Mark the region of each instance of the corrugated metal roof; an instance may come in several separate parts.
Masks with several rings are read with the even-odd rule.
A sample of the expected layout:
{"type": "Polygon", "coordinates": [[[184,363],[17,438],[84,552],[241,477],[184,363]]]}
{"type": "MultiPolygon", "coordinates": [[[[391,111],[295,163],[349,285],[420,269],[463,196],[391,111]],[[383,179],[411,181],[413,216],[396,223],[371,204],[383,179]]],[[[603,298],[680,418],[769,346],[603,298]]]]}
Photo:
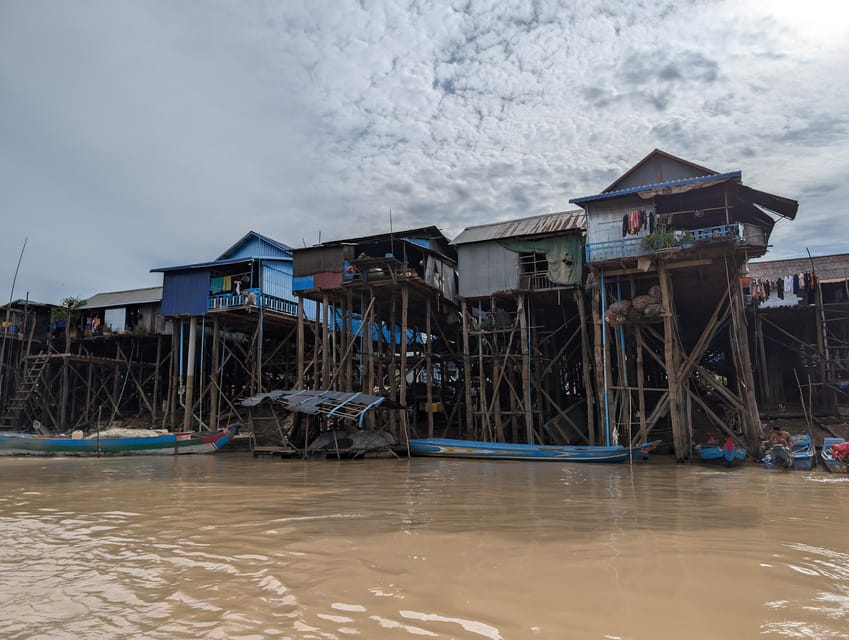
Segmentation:
{"type": "MultiPolygon", "coordinates": [[[[811,271],[811,261],[808,257],[769,261],[748,262],[749,276],[760,278],[767,278],[772,279],[803,272],[811,271]]],[[[818,278],[822,281],[840,281],[849,278],[849,253],[824,256],[813,256],[814,269],[818,278]]]]}
{"type": "Polygon", "coordinates": [[[615,191],[606,192],[595,195],[572,199],[569,202],[573,204],[580,204],[593,201],[608,199],[649,191],[665,189],[711,182],[719,182],[725,180],[737,178],[741,178],[742,173],[739,171],[674,180],[653,184],[632,187],[615,191]]]}
{"type": "Polygon", "coordinates": [[[83,309],[113,307],[119,307],[131,305],[153,303],[161,301],[162,297],[162,286],[148,288],[113,292],[98,293],[87,300],[85,304],[79,308],[83,309]]]}
{"type": "Polygon", "coordinates": [[[567,211],[534,216],[520,219],[470,227],[461,232],[451,243],[456,245],[474,243],[500,239],[546,235],[575,231],[583,231],[586,227],[586,213],[582,210],[567,211]]]}

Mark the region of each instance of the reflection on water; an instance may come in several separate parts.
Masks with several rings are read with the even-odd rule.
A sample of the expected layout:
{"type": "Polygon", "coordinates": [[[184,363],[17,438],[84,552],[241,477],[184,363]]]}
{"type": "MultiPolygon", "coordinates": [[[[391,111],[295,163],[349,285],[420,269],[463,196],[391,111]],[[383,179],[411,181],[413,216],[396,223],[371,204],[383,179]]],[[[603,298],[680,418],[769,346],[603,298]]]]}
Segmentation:
{"type": "Polygon", "coordinates": [[[457,638],[485,640],[525,638],[849,638],[849,496],[845,479],[820,472],[770,473],[754,466],[730,472],[653,461],[645,466],[445,460],[279,461],[234,453],[211,456],[142,459],[10,459],[0,461],[0,602],[0,638],[457,638]]]}

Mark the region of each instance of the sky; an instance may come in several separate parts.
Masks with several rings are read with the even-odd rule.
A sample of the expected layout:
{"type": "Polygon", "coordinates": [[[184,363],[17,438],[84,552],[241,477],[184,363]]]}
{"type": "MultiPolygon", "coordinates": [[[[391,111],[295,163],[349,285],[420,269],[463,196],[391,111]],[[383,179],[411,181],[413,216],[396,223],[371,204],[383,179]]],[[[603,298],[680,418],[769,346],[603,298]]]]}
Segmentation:
{"type": "Polygon", "coordinates": [[[740,170],[748,186],[800,201],[798,217],[775,226],[769,259],[849,252],[849,225],[844,220],[849,190],[849,4],[832,1],[738,0],[726,1],[574,0],[568,1],[220,0],[0,1],[0,302],[21,298],[44,302],[162,284],[150,268],[213,260],[251,229],[294,247],[375,233],[401,229],[435,224],[451,239],[467,226],[573,209],[569,199],[598,193],[656,147],[720,172],[740,170]],[[13,276],[25,242],[19,273],[13,276]]]}

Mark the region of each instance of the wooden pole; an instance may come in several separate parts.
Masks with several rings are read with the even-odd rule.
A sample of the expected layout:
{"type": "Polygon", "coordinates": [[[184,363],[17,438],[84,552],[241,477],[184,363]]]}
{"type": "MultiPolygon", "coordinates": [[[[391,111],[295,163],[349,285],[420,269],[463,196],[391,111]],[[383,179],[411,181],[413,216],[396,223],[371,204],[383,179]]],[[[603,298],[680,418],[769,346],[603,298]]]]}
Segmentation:
{"type": "Polygon", "coordinates": [[[195,363],[197,335],[197,316],[192,316],[190,320],[189,340],[188,349],[186,371],[186,390],[184,398],[184,407],[183,430],[188,431],[192,430],[194,391],[195,363]]]}
{"type": "Polygon", "coordinates": [[[645,375],[643,351],[644,347],[641,327],[636,324],[634,328],[636,340],[636,357],[638,396],[639,428],[639,437],[641,443],[646,443],[648,439],[646,424],[645,407],[644,379],[645,375]]]}
{"type": "Polygon", "coordinates": [[[689,454],[683,434],[683,426],[681,422],[681,410],[680,387],[678,378],[677,343],[675,336],[675,318],[673,314],[674,305],[672,295],[671,277],[665,265],[661,263],[658,267],[659,284],[661,291],[661,300],[664,310],[663,318],[664,324],[664,358],[668,381],[669,414],[672,427],[674,446],[676,458],[679,462],[685,461],[689,454]]]}
{"type": "Polygon", "coordinates": [[[428,431],[428,438],[434,437],[433,397],[433,387],[432,383],[433,375],[432,350],[432,335],[431,322],[432,304],[430,294],[426,299],[426,329],[425,362],[427,379],[426,384],[427,419],[428,431]]]}
{"type": "Polygon", "coordinates": [[[304,371],[305,365],[304,361],[305,343],[305,315],[304,302],[305,300],[303,296],[298,295],[297,339],[296,352],[296,389],[304,389],[304,371]]]}
{"type": "Polygon", "coordinates": [[[596,441],[595,424],[595,397],[593,389],[592,372],[590,353],[589,335],[587,329],[587,317],[583,292],[580,288],[575,288],[573,294],[579,315],[581,338],[582,374],[585,393],[589,445],[594,445],[596,441]]]}
{"type": "MultiPolygon", "coordinates": [[[[398,347],[398,335],[396,323],[396,296],[393,294],[390,301],[390,338],[389,361],[389,390],[390,400],[397,403],[398,393],[398,380],[396,358],[398,347]]],[[[397,438],[398,435],[397,426],[396,412],[392,411],[390,414],[390,424],[393,435],[397,438]]]]}
{"type": "Polygon", "coordinates": [[[409,293],[407,285],[405,283],[401,288],[401,328],[400,377],[399,404],[402,406],[401,421],[404,439],[407,445],[409,456],[409,436],[408,423],[407,400],[407,384],[406,380],[407,372],[407,351],[408,307],[409,293]]]}
{"type": "Polygon", "coordinates": [[[466,431],[468,436],[474,437],[474,409],[472,401],[472,382],[471,365],[469,341],[469,316],[467,303],[465,299],[461,299],[461,310],[463,322],[463,337],[462,335],[463,347],[464,379],[465,389],[466,419],[466,431]]]}
{"type": "Polygon", "coordinates": [[[527,444],[534,444],[534,431],[530,384],[530,356],[528,348],[528,333],[527,318],[525,314],[524,294],[516,294],[517,312],[519,317],[522,360],[522,366],[521,375],[523,390],[524,410],[527,438],[527,444]]]}
{"type": "MultiPolygon", "coordinates": [[[[604,364],[602,345],[602,333],[605,329],[600,313],[600,288],[597,282],[592,292],[592,304],[591,311],[592,315],[593,337],[594,368],[595,376],[595,389],[598,394],[602,394],[604,387],[603,372],[604,364]]],[[[603,402],[600,396],[596,409],[596,416],[599,420],[597,430],[600,431],[603,424],[602,416],[603,402]]],[[[599,434],[599,442],[603,442],[604,438],[599,434]]],[[[594,273],[598,278],[598,272],[594,273]]]]}
{"type": "Polygon", "coordinates": [[[321,389],[327,389],[329,381],[329,358],[330,354],[329,349],[329,296],[325,294],[322,301],[321,345],[322,352],[321,363],[321,389]]]}
{"type": "Polygon", "coordinates": [[[220,391],[219,385],[220,369],[220,320],[217,315],[213,317],[213,330],[211,356],[210,379],[209,390],[210,388],[210,406],[209,427],[211,431],[217,431],[218,427],[218,412],[219,408],[218,404],[220,391]]]}

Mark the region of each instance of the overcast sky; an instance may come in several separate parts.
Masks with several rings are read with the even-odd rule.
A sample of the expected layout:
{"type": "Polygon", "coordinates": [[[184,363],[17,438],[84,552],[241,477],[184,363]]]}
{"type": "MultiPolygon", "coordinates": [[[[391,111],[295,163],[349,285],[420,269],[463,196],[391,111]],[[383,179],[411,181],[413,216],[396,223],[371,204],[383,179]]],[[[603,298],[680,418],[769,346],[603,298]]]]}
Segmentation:
{"type": "Polygon", "coordinates": [[[844,3],[807,0],[704,2],[498,0],[449,2],[373,0],[187,1],[162,0],[53,2],[0,0],[0,301],[8,301],[18,254],[29,237],[13,296],[46,302],[162,283],[151,268],[213,259],[251,229],[293,246],[388,231],[390,209],[395,229],[435,224],[451,239],[466,226],[574,208],[567,200],[597,193],[656,147],[721,172],[741,170],[745,184],[800,201],[798,220],[777,225],[770,258],[849,251],[849,80],[849,10],[844,3]]]}

